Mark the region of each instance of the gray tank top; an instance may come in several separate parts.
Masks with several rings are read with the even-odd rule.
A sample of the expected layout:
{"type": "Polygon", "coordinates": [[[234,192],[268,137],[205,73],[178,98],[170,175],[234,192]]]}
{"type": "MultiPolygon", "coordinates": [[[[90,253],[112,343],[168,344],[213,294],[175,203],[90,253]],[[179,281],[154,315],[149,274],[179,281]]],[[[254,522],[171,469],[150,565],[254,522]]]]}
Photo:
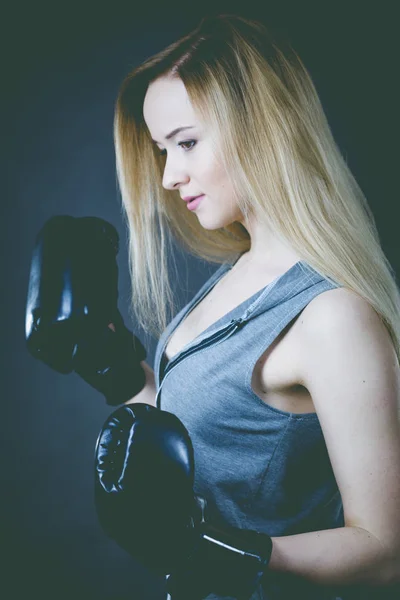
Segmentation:
{"type": "MultiPolygon", "coordinates": [[[[169,338],[187,314],[197,305],[233,265],[225,263],[213,274],[194,297],[174,318],[160,337],[155,354],[154,366],[157,394],[156,406],[175,414],[187,428],[194,447],[195,469],[194,491],[207,499],[209,521],[217,527],[226,525],[263,532],[275,537],[344,526],[342,502],[330,461],[317,413],[297,414],[283,411],[269,405],[256,395],[251,386],[252,374],[258,359],[287,325],[320,293],[340,286],[322,277],[304,261],[299,261],[287,271],[214,323],[188,344],[169,363],[164,353],[169,338]]],[[[271,580],[260,585],[252,600],[270,600],[301,597],[297,581],[293,590],[289,581],[279,581],[272,573],[271,580]]],[[[308,588],[305,592],[307,599],[332,599],[337,596],[308,588]]]]}

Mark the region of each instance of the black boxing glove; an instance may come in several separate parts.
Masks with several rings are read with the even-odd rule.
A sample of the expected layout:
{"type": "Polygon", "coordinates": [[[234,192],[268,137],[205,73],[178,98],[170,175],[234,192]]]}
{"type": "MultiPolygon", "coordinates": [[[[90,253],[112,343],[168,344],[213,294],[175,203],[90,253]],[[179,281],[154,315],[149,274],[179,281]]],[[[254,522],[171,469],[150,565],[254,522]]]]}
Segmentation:
{"type": "Polygon", "coordinates": [[[97,217],[76,218],[69,216],[56,216],[47,221],[37,237],[31,263],[26,312],[26,341],[30,353],[58,372],[65,374],[75,371],[87,382],[105,395],[108,404],[117,405],[138,394],[145,385],[145,372],[139,363],[146,358],[146,351],[139,339],[126,328],[117,307],[118,299],[118,270],[116,259],[119,247],[118,233],[111,224],[97,217]],[[109,328],[110,323],[115,324],[115,331],[109,328]]]}
{"type": "Polygon", "coordinates": [[[191,545],[187,548],[188,552],[177,568],[168,577],[166,588],[172,600],[200,600],[212,593],[225,597],[233,597],[239,600],[249,600],[259,585],[262,579],[267,576],[267,571],[272,551],[272,540],[267,534],[256,531],[230,527],[214,528],[205,517],[194,525],[191,545]]]}
{"type": "Polygon", "coordinates": [[[272,539],[264,533],[230,527],[216,528],[207,520],[207,500],[193,493],[194,473],[194,454],[189,434],[183,424],[175,415],[146,404],[136,403],[116,410],[106,421],[97,441],[95,456],[95,504],[100,523],[107,534],[135,558],[158,575],[168,575],[167,590],[173,600],[199,600],[212,593],[249,600],[267,569],[272,549],[272,539]]]}
{"type": "Polygon", "coordinates": [[[108,326],[87,328],[85,334],[81,335],[73,350],[72,359],[73,370],[82,377],[85,381],[104,395],[108,405],[116,406],[125,402],[140,392],[144,387],[146,380],[145,373],[139,362],[146,359],[146,351],[139,339],[132,334],[125,326],[122,318],[119,312],[115,312],[113,318],[114,331],[108,326]]]}
{"type": "Polygon", "coordinates": [[[120,407],[107,418],[98,437],[95,452],[94,497],[98,519],[105,533],[132,556],[157,575],[167,575],[184,557],[184,552],[188,544],[187,537],[190,533],[191,518],[201,517],[192,492],[194,467],[193,450],[187,430],[175,415],[143,403],[135,403],[120,407]]]}

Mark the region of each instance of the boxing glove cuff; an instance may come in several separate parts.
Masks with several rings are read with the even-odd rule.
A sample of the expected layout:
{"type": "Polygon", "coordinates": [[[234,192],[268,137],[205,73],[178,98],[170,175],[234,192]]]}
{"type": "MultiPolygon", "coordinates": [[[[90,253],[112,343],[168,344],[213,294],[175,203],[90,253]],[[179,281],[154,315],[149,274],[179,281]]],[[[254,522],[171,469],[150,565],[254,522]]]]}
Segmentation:
{"type": "Polygon", "coordinates": [[[187,558],[180,566],[178,570],[170,575],[167,581],[167,590],[173,600],[182,600],[186,597],[192,597],[199,589],[199,598],[211,593],[223,596],[231,596],[244,600],[248,600],[256,590],[268,566],[272,550],[272,539],[266,534],[255,531],[228,527],[223,529],[218,529],[204,521],[195,526],[194,539],[194,544],[187,558]]]}
{"type": "Polygon", "coordinates": [[[105,326],[93,330],[75,345],[72,361],[74,370],[88,383],[103,394],[108,405],[117,406],[127,401],[137,394],[144,388],[146,381],[146,375],[140,363],[147,355],[145,348],[138,338],[124,326],[118,327],[116,331],[112,331],[109,327],[105,326]]]}

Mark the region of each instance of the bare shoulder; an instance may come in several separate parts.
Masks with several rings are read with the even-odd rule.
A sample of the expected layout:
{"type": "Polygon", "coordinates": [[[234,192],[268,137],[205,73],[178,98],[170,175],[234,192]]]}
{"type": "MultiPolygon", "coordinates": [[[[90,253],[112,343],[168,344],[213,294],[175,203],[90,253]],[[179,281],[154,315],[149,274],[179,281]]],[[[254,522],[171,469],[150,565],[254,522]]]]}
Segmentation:
{"type": "Polygon", "coordinates": [[[333,357],[333,349],[351,354],[357,353],[361,357],[366,350],[366,343],[369,347],[369,352],[382,357],[389,358],[391,363],[396,363],[395,350],[389,333],[381,318],[368,301],[348,288],[340,287],[321,293],[306,306],[301,315],[301,323],[298,340],[301,350],[303,383],[319,365],[319,361],[329,358],[328,346],[333,357]]]}
{"type": "Polygon", "coordinates": [[[362,297],[348,288],[338,287],[320,294],[309,303],[302,312],[303,330],[311,333],[313,330],[320,331],[321,325],[326,327],[337,325],[344,322],[343,320],[348,319],[348,324],[353,321],[357,323],[359,319],[371,319],[371,325],[376,325],[383,324],[378,314],[368,302],[362,297]]]}

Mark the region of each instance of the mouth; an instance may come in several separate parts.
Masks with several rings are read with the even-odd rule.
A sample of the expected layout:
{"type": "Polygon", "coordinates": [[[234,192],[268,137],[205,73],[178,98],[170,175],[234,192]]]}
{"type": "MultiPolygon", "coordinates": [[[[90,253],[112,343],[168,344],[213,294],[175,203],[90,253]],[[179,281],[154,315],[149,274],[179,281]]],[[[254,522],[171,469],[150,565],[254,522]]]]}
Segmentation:
{"type": "Polygon", "coordinates": [[[201,201],[203,199],[204,195],[201,195],[187,202],[187,208],[190,210],[194,210],[198,205],[201,201]]]}

